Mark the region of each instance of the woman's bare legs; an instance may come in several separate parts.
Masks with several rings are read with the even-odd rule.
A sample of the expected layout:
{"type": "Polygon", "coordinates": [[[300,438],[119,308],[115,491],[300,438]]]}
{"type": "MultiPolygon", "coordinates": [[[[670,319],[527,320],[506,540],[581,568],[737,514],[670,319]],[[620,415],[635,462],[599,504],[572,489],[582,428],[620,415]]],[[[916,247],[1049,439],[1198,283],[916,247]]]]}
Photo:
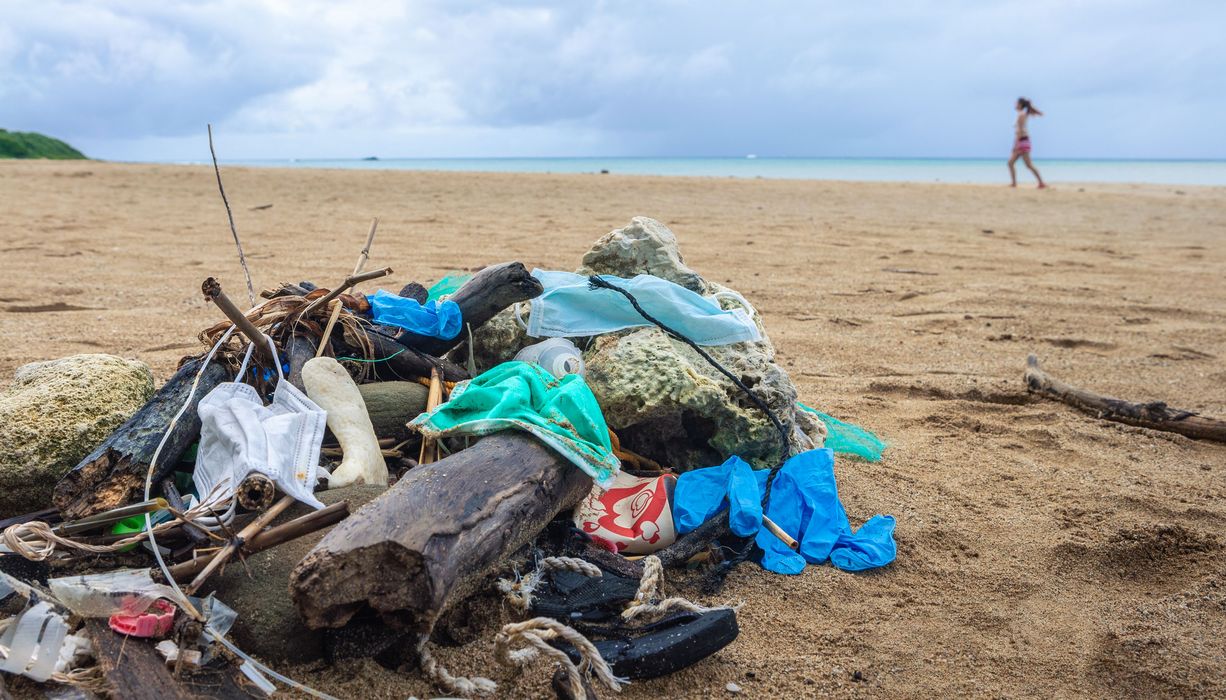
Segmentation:
{"type": "MultiPolygon", "coordinates": [[[[1037,180],[1039,188],[1047,188],[1041,177],[1038,171],[1032,163],[1029,153],[1022,153],[1021,156],[1027,168],[1033,173],[1037,180]]],[[[1011,160],[1011,171],[1013,170],[1011,160]]],[[[1014,182],[1016,185],[1016,181],[1014,178],[1014,182]]]]}
{"type": "Polygon", "coordinates": [[[1016,175],[1015,164],[1019,157],[1019,152],[1015,150],[1012,153],[1008,161],[1008,167],[1011,179],[1011,187],[1016,187],[1016,175]]]}

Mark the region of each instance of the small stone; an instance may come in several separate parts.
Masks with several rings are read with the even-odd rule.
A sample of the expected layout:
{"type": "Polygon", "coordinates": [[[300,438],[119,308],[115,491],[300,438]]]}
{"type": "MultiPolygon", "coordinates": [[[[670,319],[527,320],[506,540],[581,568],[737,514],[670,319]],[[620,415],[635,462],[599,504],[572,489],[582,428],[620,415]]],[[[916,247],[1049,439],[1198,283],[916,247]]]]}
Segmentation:
{"type": "Polygon", "coordinates": [[[728,682],[726,685],[726,690],[731,693],[740,693],[742,689],[737,683],[733,682],[728,682]]]}

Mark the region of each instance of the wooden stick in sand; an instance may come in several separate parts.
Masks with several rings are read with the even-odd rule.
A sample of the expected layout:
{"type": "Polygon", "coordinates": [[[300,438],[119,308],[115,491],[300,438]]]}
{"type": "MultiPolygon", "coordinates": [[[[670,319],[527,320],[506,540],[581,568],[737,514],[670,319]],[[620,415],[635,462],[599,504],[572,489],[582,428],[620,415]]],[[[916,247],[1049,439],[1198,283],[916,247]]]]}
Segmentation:
{"type": "Polygon", "coordinates": [[[193,595],[207,579],[210,574],[227,561],[242,547],[242,543],[259,532],[286,509],[295,502],[291,496],[283,496],[282,498],[239,532],[236,538],[226,544],[184,590],[186,594],[193,595]]]}
{"type": "Polygon", "coordinates": [[[1027,368],[1024,376],[1028,390],[1062,402],[1099,418],[1160,431],[1171,432],[1198,439],[1203,439],[1226,443],[1226,421],[1199,415],[1193,412],[1170,408],[1163,402],[1135,403],[1098,394],[1072,386],[1052,377],[1041,369],[1037,357],[1032,353],[1027,360],[1027,368]]]}

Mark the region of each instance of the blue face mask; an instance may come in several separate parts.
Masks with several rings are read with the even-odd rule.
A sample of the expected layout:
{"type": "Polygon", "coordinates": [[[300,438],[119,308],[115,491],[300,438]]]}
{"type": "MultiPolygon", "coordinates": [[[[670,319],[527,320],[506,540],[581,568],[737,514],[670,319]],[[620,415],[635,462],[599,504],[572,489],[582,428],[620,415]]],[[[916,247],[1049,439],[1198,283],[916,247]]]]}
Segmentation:
{"type": "MultiPolygon", "coordinates": [[[[544,293],[532,300],[527,332],[531,337],[588,337],[625,329],[652,325],[641,316],[621,294],[607,289],[589,289],[587,277],[578,274],[536,269],[532,274],[544,285],[544,293]]],[[[744,309],[725,310],[714,300],[653,275],[639,275],[629,280],[604,274],[600,277],[630,292],[648,314],[700,345],[714,346],[762,339],[759,329],[744,309]]]]}

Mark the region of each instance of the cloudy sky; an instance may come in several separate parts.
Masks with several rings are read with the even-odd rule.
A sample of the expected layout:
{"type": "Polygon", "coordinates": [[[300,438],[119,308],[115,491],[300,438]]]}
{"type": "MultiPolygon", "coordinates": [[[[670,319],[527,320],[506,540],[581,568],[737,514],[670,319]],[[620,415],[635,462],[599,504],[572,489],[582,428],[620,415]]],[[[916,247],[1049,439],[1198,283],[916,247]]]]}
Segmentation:
{"type": "Polygon", "coordinates": [[[1221,0],[953,0],[925,2],[557,0],[550,2],[259,0],[65,2],[54,0],[5,0],[0,35],[0,128],[42,131],[63,138],[95,157],[132,160],[207,160],[206,124],[212,121],[224,159],[311,157],[599,156],[998,156],[1010,149],[1013,99],[1026,94],[1048,115],[1032,127],[1037,150],[1047,156],[1226,158],[1226,3],[1221,0]]]}

